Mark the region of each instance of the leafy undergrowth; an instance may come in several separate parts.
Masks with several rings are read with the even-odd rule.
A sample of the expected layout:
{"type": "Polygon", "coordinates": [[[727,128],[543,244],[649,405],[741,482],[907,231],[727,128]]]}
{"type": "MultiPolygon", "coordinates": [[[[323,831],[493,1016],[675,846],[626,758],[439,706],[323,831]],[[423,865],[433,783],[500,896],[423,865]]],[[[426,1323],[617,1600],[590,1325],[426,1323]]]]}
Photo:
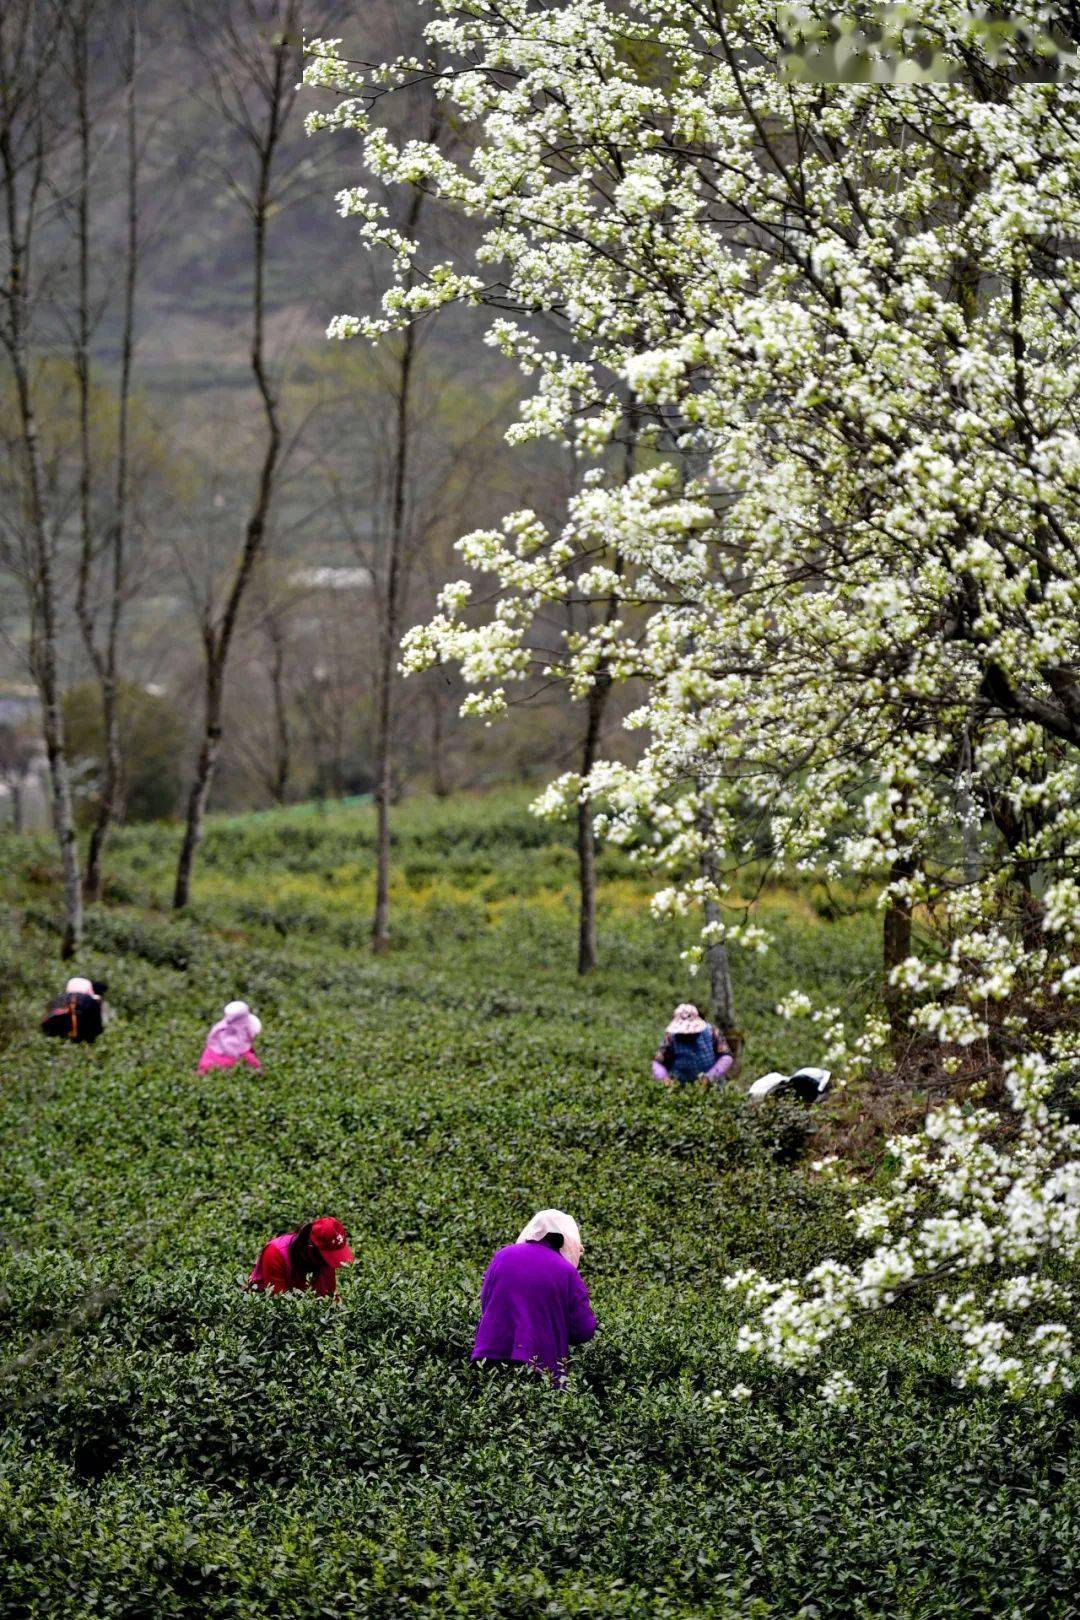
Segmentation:
{"type": "MultiPolygon", "coordinates": [[[[56,1048],[33,1034],[33,1020],[53,979],[48,850],[30,840],[5,846],[2,1150],[0,1537],[0,1617],[62,1617],[541,1616],[1064,1616],[1076,1613],[1078,1476],[1071,1404],[1038,1414],[953,1387],[954,1351],[911,1304],[867,1326],[836,1362],[860,1391],[850,1412],[824,1406],[810,1380],[760,1367],[735,1354],[737,1320],[720,1280],[743,1262],[783,1275],[853,1249],[841,1199],[789,1163],[815,1119],[749,1109],[740,1096],[661,1095],[645,1076],[671,1003],[694,993],[679,971],[680,937],[648,922],[642,886],[621,857],[607,857],[601,916],[602,973],[583,984],[574,977],[571,847],[513,797],[406,808],[395,853],[396,950],[376,963],[364,951],[370,883],[371,813],[360,809],[211,826],[194,908],[177,923],[164,912],[175,832],[153,827],[117,839],[110,904],[91,915],[85,970],[110,978],[117,1021],[93,1050],[56,1048]],[[481,1375],[467,1363],[482,1267],[536,1207],[554,1202],[578,1216],[601,1335],[577,1354],[571,1389],[562,1395],[527,1377],[481,1375]],[[344,1218],[359,1254],[337,1308],[312,1298],[254,1299],[238,1287],[264,1238],[327,1210],[344,1218]],[[226,998],[244,993],[264,1019],[263,1073],[193,1074],[203,1032],[226,998]],[[704,1397],[742,1382],[751,1396],[711,1410],[704,1397]]],[[[815,1059],[773,1010],[786,989],[850,1002],[874,971],[873,914],[827,917],[808,892],[767,896],[778,949],[737,968],[749,1072],[815,1059]]]]}

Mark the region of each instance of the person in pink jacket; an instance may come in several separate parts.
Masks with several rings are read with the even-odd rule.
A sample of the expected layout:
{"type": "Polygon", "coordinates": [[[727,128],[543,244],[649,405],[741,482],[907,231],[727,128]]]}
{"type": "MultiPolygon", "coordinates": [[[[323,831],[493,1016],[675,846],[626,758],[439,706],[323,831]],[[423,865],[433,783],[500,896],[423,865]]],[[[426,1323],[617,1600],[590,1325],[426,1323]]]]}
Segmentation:
{"type": "Polygon", "coordinates": [[[199,1074],[218,1068],[231,1068],[242,1060],[255,1069],[261,1069],[261,1064],[253,1049],[253,1043],[262,1030],[261,1022],[250,1010],[245,1001],[232,1001],[224,1007],[224,1016],[209,1031],[198,1067],[199,1074]]]}

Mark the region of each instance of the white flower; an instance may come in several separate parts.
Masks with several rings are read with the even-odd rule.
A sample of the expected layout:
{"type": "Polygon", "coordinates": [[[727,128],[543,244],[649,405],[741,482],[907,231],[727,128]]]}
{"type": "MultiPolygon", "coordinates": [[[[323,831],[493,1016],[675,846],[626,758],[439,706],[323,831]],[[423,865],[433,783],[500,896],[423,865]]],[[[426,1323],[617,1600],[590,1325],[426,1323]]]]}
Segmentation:
{"type": "Polygon", "coordinates": [[[839,1372],[833,1372],[820,1386],[818,1392],[819,1399],[826,1405],[839,1410],[849,1409],[857,1400],[857,1389],[851,1379],[839,1372]]]}

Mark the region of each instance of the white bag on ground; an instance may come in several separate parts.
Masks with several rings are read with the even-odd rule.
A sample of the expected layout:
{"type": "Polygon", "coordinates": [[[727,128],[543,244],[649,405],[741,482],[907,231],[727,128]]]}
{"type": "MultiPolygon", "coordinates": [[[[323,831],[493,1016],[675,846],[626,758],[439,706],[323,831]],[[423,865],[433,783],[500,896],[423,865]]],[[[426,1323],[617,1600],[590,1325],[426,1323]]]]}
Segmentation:
{"type": "Polygon", "coordinates": [[[788,1075],[773,1071],[755,1081],[746,1093],[751,1100],[758,1102],[771,1095],[790,1095],[807,1105],[820,1100],[828,1088],[831,1078],[831,1071],[821,1068],[805,1066],[788,1075]]]}

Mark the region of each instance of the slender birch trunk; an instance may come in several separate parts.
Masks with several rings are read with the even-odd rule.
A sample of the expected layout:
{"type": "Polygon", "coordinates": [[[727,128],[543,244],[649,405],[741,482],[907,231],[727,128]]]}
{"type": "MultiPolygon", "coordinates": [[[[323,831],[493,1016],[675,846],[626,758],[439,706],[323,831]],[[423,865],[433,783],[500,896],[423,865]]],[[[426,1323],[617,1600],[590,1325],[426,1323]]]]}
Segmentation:
{"type": "MultiPolygon", "coordinates": [[[[376,699],[375,775],[374,798],[376,813],[376,888],[371,947],[376,954],[386,953],[390,945],[390,816],[393,782],[395,676],[404,605],[404,555],[407,542],[406,525],[406,491],[410,468],[412,392],[416,354],[416,332],[412,323],[404,330],[398,374],[388,542],[376,699]]],[[[424,198],[418,189],[411,197],[404,235],[410,238],[416,233],[424,198]]]]}
{"type": "Polygon", "coordinates": [[[60,49],[60,21],[45,19],[38,33],[39,18],[31,1],[9,15],[11,34],[0,33],[0,189],[7,243],[7,259],[0,325],[0,341],[10,364],[15,396],[15,412],[24,478],[24,529],[23,556],[30,620],[29,662],[40,697],[42,728],[48,763],[52,817],[60,857],[63,891],[62,958],[71,958],[81,943],[83,924],[81,881],[65,735],[58,653],[58,619],[53,547],[44,509],[44,478],[30,364],[30,263],[38,202],[45,177],[47,122],[50,115],[48,75],[60,49]]]}
{"type": "MultiPolygon", "coordinates": [[[[95,654],[92,624],[80,613],[83,635],[95,663],[101,695],[104,747],[104,769],[96,818],[90,836],[84,884],[86,900],[95,901],[101,896],[103,851],[112,826],[122,810],[123,761],[120,738],[118,692],[118,655],[121,620],[125,601],[130,488],[129,466],[130,413],[135,335],[135,314],[139,264],[139,161],[136,86],[138,36],[135,0],[129,4],[125,45],[126,239],[114,500],[109,546],[109,592],[104,649],[95,654]]],[[[88,553],[89,522],[84,512],[84,558],[88,553]]],[[[89,241],[86,227],[80,230],[81,240],[89,241]]]]}
{"type": "MultiPolygon", "coordinates": [[[[187,804],[184,835],[178,861],[173,899],[175,911],[189,904],[195,859],[203,836],[207,806],[220,753],[226,673],[242,601],[265,542],[276,486],[282,443],[277,393],[268,369],[265,328],[268,224],[272,206],[274,165],[285,121],[296,96],[291,76],[296,67],[298,0],[287,0],[279,32],[273,37],[270,75],[265,88],[265,123],[253,123],[241,98],[237,117],[257,151],[257,171],[251,206],[253,233],[253,308],[251,366],[263,410],[266,438],[256,493],[246,529],[242,552],[219,620],[208,603],[202,626],[205,676],[202,737],[187,804]]],[[[251,11],[252,22],[258,23],[258,13],[251,11]]]]}

